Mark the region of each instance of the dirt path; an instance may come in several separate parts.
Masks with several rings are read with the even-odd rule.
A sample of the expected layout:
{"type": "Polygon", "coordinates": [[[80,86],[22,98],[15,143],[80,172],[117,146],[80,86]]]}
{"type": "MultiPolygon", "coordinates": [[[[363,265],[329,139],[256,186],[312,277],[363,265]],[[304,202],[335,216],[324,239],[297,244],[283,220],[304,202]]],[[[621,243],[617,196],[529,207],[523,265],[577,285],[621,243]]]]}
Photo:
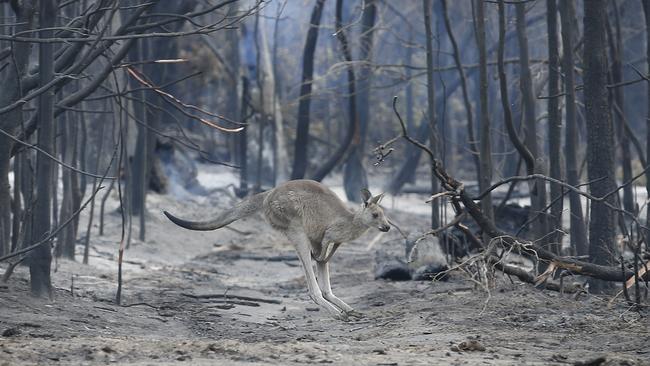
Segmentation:
{"type": "MultiPolygon", "coordinates": [[[[309,300],[304,279],[290,246],[280,236],[269,231],[258,217],[234,224],[235,229],[251,232],[246,236],[228,229],[208,234],[183,231],[163,220],[157,213],[173,204],[167,196],[153,196],[149,204],[151,216],[147,243],[135,243],[126,255],[124,307],[114,305],[116,274],[114,255],[117,236],[94,237],[91,266],[61,260],[53,277],[56,285],[55,302],[36,301],[28,295],[27,268],[19,268],[8,284],[0,289],[0,365],[35,364],[73,364],[96,365],[110,363],[140,365],[183,364],[202,365],[274,364],[449,365],[565,365],[605,357],[604,365],[650,365],[650,322],[618,305],[608,310],[606,300],[592,296],[576,298],[538,290],[501,278],[498,287],[489,297],[456,274],[447,282],[387,282],[374,280],[375,251],[365,249],[376,233],[371,233],[337,252],[332,265],[332,285],[338,296],[367,315],[363,320],[345,323],[330,318],[309,300]],[[485,349],[463,352],[452,351],[454,345],[474,339],[485,349]]],[[[215,211],[228,202],[195,201],[175,208],[176,212],[189,215],[206,206],[215,211]]],[[[409,230],[426,223],[426,217],[395,212],[391,215],[409,230]]],[[[381,239],[376,247],[397,253],[402,250],[393,231],[381,239]]],[[[118,216],[109,216],[107,232],[118,232],[118,216]]]]}

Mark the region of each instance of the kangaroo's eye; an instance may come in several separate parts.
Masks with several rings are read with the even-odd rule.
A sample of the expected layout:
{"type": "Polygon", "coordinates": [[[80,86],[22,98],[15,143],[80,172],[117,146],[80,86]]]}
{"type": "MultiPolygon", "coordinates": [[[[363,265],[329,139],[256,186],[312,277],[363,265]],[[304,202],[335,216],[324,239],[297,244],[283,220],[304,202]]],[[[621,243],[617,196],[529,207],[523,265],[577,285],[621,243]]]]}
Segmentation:
{"type": "Polygon", "coordinates": [[[378,216],[378,213],[373,213],[372,216],[374,218],[378,218],[379,214],[378,216]]]}

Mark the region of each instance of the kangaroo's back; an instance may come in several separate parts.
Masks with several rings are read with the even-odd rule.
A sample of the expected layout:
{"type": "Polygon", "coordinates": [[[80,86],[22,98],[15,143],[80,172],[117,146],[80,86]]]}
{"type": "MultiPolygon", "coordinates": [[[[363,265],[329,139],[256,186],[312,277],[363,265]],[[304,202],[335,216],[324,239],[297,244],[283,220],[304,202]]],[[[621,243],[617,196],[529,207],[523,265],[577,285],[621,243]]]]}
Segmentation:
{"type": "Polygon", "coordinates": [[[300,225],[308,234],[312,233],[316,236],[323,232],[335,219],[352,215],[335,193],[321,183],[311,180],[293,180],[284,183],[271,190],[264,200],[264,212],[270,224],[275,228],[281,230],[289,230],[292,225],[300,225]]]}

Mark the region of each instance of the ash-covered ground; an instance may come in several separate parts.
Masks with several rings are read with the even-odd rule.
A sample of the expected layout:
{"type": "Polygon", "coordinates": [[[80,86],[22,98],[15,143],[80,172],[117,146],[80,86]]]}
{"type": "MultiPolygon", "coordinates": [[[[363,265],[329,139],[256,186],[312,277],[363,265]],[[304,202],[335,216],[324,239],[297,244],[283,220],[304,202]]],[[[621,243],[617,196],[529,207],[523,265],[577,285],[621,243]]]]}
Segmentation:
{"type": "MultiPolygon", "coordinates": [[[[301,268],[291,246],[282,235],[272,231],[258,215],[232,224],[232,228],[211,232],[191,232],[173,225],[162,216],[163,208],[184,217],[207,217],[237,202],[226,190],[217,190],[202,198],[177,189],[170,194],[148,196],[147,242],[134,240],[125,254],[123,306],[114,304],[117,282],[117,253],[121,224],[116,193],[108,201],[105,237],[92,232],[90,265],[60,259],[52,276],[56,288],[53,301],[37,300],[29,296],[28,268],[19,266],[7,284],[0,285],[0,365],[62,364],[99,365],[109,364],[142,365],[186,364],[190,365],[239,364],[442,365],[565,365],[569,364],[650,365],[650,336],[648,315],[631,312],[621,300],[608,307],[609,297],[564,294],[536,289],[498,274],[497,287],[488,293],[459,273],[452,273],[447,282],[416,281],[394,282],[374,279],[377,255],[404,256],[404,241],[394,229],[384,235],[375,230],[341,247],[332,260],[332,285],[335,293],[367,316],[360,321],[342,322],[331,318],[309,299],[301,268]]],[[[405,231],[421,232],[427,229],[429,215],[422,195],[384,201],[387,215],[405,231]]],[[[208,190],[227,185],[227,179],[199,175],[208,190]]],[[[81,228],[88,219],[82,216],[81,228]]],[[[136,224],[132,237],[137,238],[136,224]]]]}

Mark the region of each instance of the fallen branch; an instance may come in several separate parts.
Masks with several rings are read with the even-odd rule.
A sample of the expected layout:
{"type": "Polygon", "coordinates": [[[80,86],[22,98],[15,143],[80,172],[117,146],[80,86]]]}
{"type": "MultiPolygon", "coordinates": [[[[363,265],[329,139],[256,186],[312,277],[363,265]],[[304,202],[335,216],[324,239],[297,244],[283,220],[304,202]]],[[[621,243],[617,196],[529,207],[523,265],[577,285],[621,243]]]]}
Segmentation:
{"type": "MultiPolygon", "coordinates": [[[[474,220],[482,230],[484,234],[493,239],[499,238],[501,243],[507,248],[517,248],[528,254],[536,257],[541,260],[554,263],[557,268],[565,269],[572,273],[579,274],[607,281],[623,282],[636,274],[627,268],[623,271],[617,267],[600,265],[582,261],[573,258],[560,256],[530,241],[510,235],[497,229],[494,222],[486,217],[474,200],[463,188],[463,184],[452,177],[446,172],[431,150],[425,145],[409,137],[404,123],[396,107],[397,97],[393,98],[393,110],[397,117],[402,129],[401,137],[418,147],[430,156],[433,163],[433,173],[442,184],[442,188],[457,194],[455,198],[462,202],[464,209],[474,220]]],[[[617,192],[618,189],[600,198],[589,195],[589,198],[600,201],[617,192]]],[[[376,152],[380,154],[389,146],[383,143],[376,152]]],[[[572,189],[584,195],[588,195],[571,185],[572,189]]],[[[535,178],[552,179],[547,177],[535,174],[535,178]]],[[[456,215],[460,214],[459,209],[455,204],[456,215]]],[[[397,140],[392,138],[391,143],[397,140]]]]}
{"type": "Polygon", "coordinates": [[[506,264],[501,260],[495,256],[490,256],[487,261],[495,268],[509,275],[513,275],[523,282],[535,285],[535,287],[540,287],[546,289],[563,293],[571,293],[584,292],[585,290],[581,285],[572,285],[568,286],[545,280],[543,284],[539,283],[539,275],[537,278],[531,273],[520,267],[506,264]]]}
{"type": "Polygon", "coordinates": [[[257,302],[273,304],[282,304],[281,300],[269,299],[260,298],[240,295],[224,294],[199,294],[181,293],[182,296],[184,296],[195,299],[231,299],[229,298],[235,299],[253,302],[257,302]]]}

